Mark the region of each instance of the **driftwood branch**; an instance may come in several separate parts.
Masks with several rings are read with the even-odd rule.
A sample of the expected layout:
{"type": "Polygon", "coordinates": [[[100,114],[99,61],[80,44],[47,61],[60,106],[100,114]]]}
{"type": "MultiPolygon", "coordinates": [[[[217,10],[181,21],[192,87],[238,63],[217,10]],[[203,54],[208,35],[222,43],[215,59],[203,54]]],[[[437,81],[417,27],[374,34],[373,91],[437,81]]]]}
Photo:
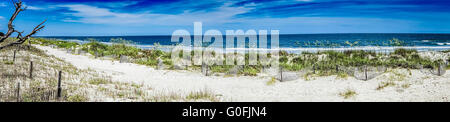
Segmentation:
{"type": "Polygon", "coordinates": [[[25,42],[27,40],[33,35],[37,33],[37,32],[41,30],[46,26],[42,25],[47,21],[45,20],[35,27],[32,32],[31,32],[25,36],[23,36],[23,30],[22,32],[15,30],[13,23],[13,22],[16,18],[18,14],[26,9],[26,7],[24,7],[21,0],[17,1],[13,1],[14,7],[15,7],[15,11],[9,20],[8,25],[8,31],[4,34],[0,35],[1,36],[0,39],[0,50],[7,47],[21,44],[25,42]],[[16,41],[8,42],[8,44],[1,44],[1,43],[5,42],[5,40],[9,38],[13,33],[17,33],[17,36],[15,40],[16,41]]]}

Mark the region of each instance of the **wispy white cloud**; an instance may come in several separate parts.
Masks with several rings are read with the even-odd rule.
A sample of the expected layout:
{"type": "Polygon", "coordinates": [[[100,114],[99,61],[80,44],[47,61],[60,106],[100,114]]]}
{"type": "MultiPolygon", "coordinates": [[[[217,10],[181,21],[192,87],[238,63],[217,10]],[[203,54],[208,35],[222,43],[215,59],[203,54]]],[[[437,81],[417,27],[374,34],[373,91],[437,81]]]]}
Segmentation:
{"type": "Polygon", "coordinates": [[[28,10],[43,10],[44,8],[33,6],[26,6],[28,10]]]}
{"type": "MultiPolygon", "coordinates": [[[[0,22],[3,23],[5,21],[2,21],[6,19],[2,16],[0,16],[0,22]]],[[[0,30],[1,32],[4,28],[3,29],[3,24],[0,24],[0,30]]]]}
{"type": "Polygon", "coordinates": [[[2,2],[0,3],[0,7],[6,7],[7,6],[6,3],[2,2]]]}
{"type": "Polygon", "coordinates": [[[28,5],[28,4],[24,2],[23,4],[26,8],[28,10],[35,10],[35,11],[39,10],[43,10],[47,7],[36,6],[34,6],[28,5]]]}
{"type": "Polygon", "coordinates": [[[73,17],[75,18],[68,18],[62,21],[69,22],[79,22],[83,23],[102,24],[124,24],[137,23],[141,23],[147,21],[148,18],[146,14],[139,14],[125,13],[113,12],[109,9],[86,5],[80,4],[75,4],[71,5],[60,5],[59,7],[69,8],[68,9],[74,12],[64,13],[73,17]]]}
{"type": "Polygon", "coordinates": [[[69,22],[74,22],[96,24],[141,24],[164,25],[191,25],[195,21],[200,21],[212,24],[233,22],[237,20],[232,18],[233,16],[247,12],[250,9],[242,7],[229,7],[228,4],[218,8],[214,11],[210,11],[206,12],[202,11],[193,12],[189,11],[186,11],[180,14],[157,14],[149,12],[135,13],[114,12],[113,10],[89,5],[81,4],[73,4],[69,5],[58,5],[58,7],[66,8],[72,12],[64,13],[70,16],[62,21],[69,22]]]}
{"type": "Polygon", "coordinates": [[[106,2],[108,3],[102,2],[98,3],[94,3],[94,5],[102,5],[108,7],[115,8],[119,8],[128,6],[137,4],[140,2],[136,1],[120,1],[118,2],[106,2]]]}

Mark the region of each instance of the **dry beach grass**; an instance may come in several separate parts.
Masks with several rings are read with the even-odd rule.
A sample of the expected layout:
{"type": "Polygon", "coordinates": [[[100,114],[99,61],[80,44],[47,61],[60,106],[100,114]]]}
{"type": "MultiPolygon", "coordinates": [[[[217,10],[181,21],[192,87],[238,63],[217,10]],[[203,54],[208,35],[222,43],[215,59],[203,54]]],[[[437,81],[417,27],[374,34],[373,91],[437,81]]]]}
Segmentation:
{"type": "Polygon", "coordinates": [[[188,94],[181,94],[173,92],[157,91],[147,84],[141,84],[130,82],[121,82],[113,81],[110,76],[92,69],[80,69],[61,59],[54,56],[48,55],[43,51],[33,47],[29,50],[24,46],[5,49],[0,52],[0,67],[1,71],[0,88],[0,101],[7,102],[15,101],[28,102],[34,102],[63,101],[74,102],[97,101],[153,101],[157,102],[172,101],[218,101],[213,94],[206,89],[198,91],[194,91],[188,94]],[[62,97],[57,99],[57,92],[58,72],[62,70],[62,97]],[[29,77],[31,60],[33,64],[32,78],[29,77]],[[17,53],[14,60],[14,50],[17,53]]]}

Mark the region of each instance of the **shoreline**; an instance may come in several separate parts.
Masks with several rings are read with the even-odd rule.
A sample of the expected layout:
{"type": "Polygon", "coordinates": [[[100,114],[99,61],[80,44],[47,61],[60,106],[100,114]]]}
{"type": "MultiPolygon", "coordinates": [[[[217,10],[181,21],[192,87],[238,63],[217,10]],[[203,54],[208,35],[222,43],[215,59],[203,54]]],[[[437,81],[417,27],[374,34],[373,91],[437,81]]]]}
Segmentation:
{"type": "MultiPolygon", "coordinates": [[[[313,52],[324,51],[336,51],[355,50],[359,50],[379,52],[392,52],[396,49],[414,49],[421,52],[424,51],[443,51],[450,50],[450,46],[444,46],[446,45],[450,45],[450,43],[443,43],[433,46],[370,46],[372,45],[364,46],[356,46],[352,47],[348,46],[326,47],[281,47],[273,49],[257,48],[226,48],[225,51],[223,48],[211,47],[214,51],[220,51],[224,50],[225,52],[241,51],[252,50],[271,51],[276,50],[287,51],[291,53],[313,52]]],[[[128,46],[131,46],[139,48],[145,50],[151,50],[157,48],[161,50],[166,52],[170,52],[175,46],[176,45],[165,45],[143,44],[128,44],[128,46]]],[[[90,41],[71,39],[67,39],[69,40],[63,40],[61,41],[73,42],[81,44],[89,43],[90,41]]],[[[194,47],[191,45],[189,46],[183,46],[180,48],[187,49],[188,51],[192,51],[194,47]]],[[[110,42],[106,42],[100,41],[99,42],[107,45],[111,45],[115,43],[110,42]]]]}
{"type": "MultiPolygon", "coordinates": [[[[249,49],[254,50],[272,50],[293,51],[309,51],[307,50],[316,51],[328,51],[328,50],[332,51],[353,50],[369,50],[367,51],[374,50],[393,50],[401,48],[408,49],[420,49],[424,50],[429,49],[439,49],[434,51],[448,50],[450,49],[450,43],[438,43],[437,45],[431,46],[410,46],[412,45],[406,46],[390,46],[386,45],[376,46],[372,45],[360,46],[353,46],[355,47],[347,46],[341,46],[319,47],[280,47],[275,49],[253,48],[228,48],[225,50],[238,50],[236,51],[249,49]],[[449,45],[449,46],[445,46],[445,45],[449,45]]],[[[144,49],[153,49],[158,47],[159,46],[163,48],[171,49],[175,47],[175,45],[166,45],[144,44],[130,44],[127,46],[139,47],[137,48],[144,49]]],[[[55,39],[70,42],[75,42],[81,44],[89,43],[91,41],[72,39],[55,39]]],[[[98,41],[101,43],[109,45],[115,44],[112,42],[98,41]]],[[[191,45],[189,46],[182,46],[182,47],[187,49],[191,48],[195,48],[191,45]]],[[[210,47],[213,48],[218,48],[216,47],[210,47]]],[[[48,38],[51,39],[53,38],[48,38]]],[[[137,42],[132,42],[135,43],[137,42]]]]}

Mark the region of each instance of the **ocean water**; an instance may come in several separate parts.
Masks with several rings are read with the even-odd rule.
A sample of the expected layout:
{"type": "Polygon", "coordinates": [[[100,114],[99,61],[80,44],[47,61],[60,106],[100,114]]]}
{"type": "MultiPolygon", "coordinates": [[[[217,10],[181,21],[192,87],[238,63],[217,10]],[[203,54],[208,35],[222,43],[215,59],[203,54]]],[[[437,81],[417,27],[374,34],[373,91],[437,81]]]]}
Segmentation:
{"type": "MultiPolygon", "coordinates": [[[[396,48],[408,48],[420,50],[446,50],[450,49],[450,34],[385,34],[381,33],[379,34],[295,34],[279,35],[279,48],[290,51],[333,50],[346,50],[350,49],[365,50],[392,50],[396,48]],[[393,39],[398,39],[402,46],[400,47],[393,45],[393,39]]],[[[41,38],[58,39],[68,41],[74,41],[82,43],[86,43],[88,39],[94,39],[107,44],[113,38],[120,38],[131,41],[138,47],[143,48],[154,48],[154,44],[157,43],[163,47],[172,47],[182,42],[171,42],[171,35],[166,36],[52,36],[46,36],[41,38]]],[[[212,45],[212,43],[204,43],[204,45],[210,45],[210,47],[216,47],[225,46],[225,36],[223,36],[223,45],[212,45]]],[[[268,44],[268,48],[270,48],[271,35],[267,35],[268,44]]],[[[237,42],[235,42],[235,49],[240,50],[236,47],[237,42]]],[[[249,42],[247,37],[245,43],[249,42]]],[[[190,47],[194,44],[192,40],[190,47]]],[[[211,42],[215,42],[214,37],[211,42]]],[[[259,44],[259,36],[257,42],[259,44]]],[[[248,44],[244,47],[248,48],[248,44]]],[[[234,41],[237,41],[236,37],[234,41]]],[[[190,38],[193,40],[193,37],[190,38]]]]}

